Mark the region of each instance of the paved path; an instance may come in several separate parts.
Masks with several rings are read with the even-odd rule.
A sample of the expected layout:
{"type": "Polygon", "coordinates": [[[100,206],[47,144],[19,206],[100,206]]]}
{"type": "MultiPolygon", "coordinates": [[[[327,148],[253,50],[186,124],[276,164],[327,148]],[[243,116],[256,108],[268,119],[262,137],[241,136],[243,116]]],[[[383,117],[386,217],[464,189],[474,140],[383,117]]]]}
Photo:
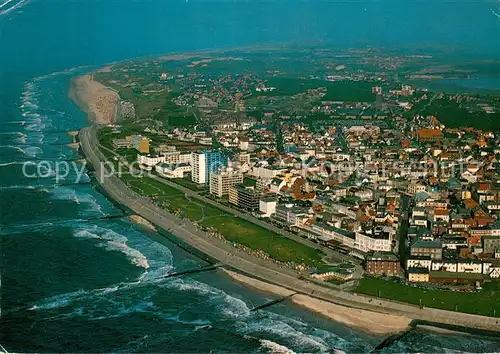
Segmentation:
{"type": "MultiPolygon", "coordinates": [[[[230,244],[221,240],[209,237],[206,233],[196,228],[193,223],[181,219],[156,206],[150,200],[135,193],[116,177],[112,176],[102,180],[98,179],[105,191],[115,200],[127,206],[136,213],[153,223],[170,232],[194,248],[211,257],[229,266],[242,272],[265,281],[276,284],[299,293],[312,295],[318,298],[338,304],[384,313],[403,315],[415,319],[500,331],[500,318],[495,318],[428,308],[421,309],[417,306],[358,295],[329,288],[301,278],[299,274],[289,269],[279,267],[274,263],[251,256],[244,252],[235,248],[230,244]]],[[[90,127],[81,130],[80,139],[84,153],[95,169],[97,176],[101,174],[103,156],[97,148],[95,130],[90,127]]]]}

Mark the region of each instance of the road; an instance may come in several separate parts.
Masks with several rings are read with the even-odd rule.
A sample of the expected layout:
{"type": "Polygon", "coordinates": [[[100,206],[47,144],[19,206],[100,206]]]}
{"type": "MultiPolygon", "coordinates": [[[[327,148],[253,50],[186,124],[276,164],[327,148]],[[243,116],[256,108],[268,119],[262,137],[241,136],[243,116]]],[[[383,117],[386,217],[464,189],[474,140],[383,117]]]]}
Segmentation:
{"type": "Polygon", "coordinates": [[[401,269],[406,269],[407,253],[407,246],[406,248],[408,230],[409,224],[409,213],[410,197],[405,195],[401,197],[400,217],[400,221],[398,245],[398,251],[401,264],[401,269]]]}
{"type": "MultiPolygon", "coordinates": [[[[111,198],[127,206],[134,212],[140,215],[154,224],[170,232],[175,236],[201,252],[243,273],[296,292],[309,295],[314,293],[314,297],[341,305],[365,309],[377,312],[402,315],[415,319],[500,331],[500,318],[495,318],[427,308],[421,309],[417,306],[389,301],[345,292],[320,285],[299,277],[298,273],[289,269],[279,267],[274,263],[251,256],[244,252],[235,248],[229,243],[210,237],[190,222],[179,218],[158,207],[150,201],[134,192],[115,176],[111,176],[98,181],[111,198]]],[[[82,148],[88,160],[93,166],[97,175],[101,175],[106,168],[101,162],[105,160],[98,148],[96,142],[95,129],[89,127],[82,129],[79,136],[82,148]]]]}

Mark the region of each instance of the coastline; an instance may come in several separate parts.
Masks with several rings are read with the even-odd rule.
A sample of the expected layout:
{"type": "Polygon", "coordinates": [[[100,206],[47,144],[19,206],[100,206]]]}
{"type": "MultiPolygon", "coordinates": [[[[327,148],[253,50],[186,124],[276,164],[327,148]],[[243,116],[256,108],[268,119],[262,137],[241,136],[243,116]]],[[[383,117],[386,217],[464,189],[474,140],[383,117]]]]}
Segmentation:
{"type": "Polygon", "coordinates": [[[256,289],[285,297],[289,296],[291,301],[295,304],[313,311],[343,325],[354,328],[376,335],[384,335],[407,331],[410,327],[412,319],[403,316],[386,314],[370,311],[342,306],[306,295],[296,293],[290,290],[256,279],[247,276],[224,268],[219,269],[236,281],[256,289]]]}
{"type": "MultiPolygon", "coordinates": [[[[249,285],[257,288],[266,284],[262,290],[278,294],[285,294],[292,290],[300,294],[292,296],[294,303],[303,306],[349,326],[365,329],[370,326],[380,326],[380,333],[388,335],[402,330],[403,327],[407,329],[413,319],[425,320],[447,324],[459,324],[465,327],[499,331],[497,318],[488,317],[429,308],[421,309],[417,306],[329,289],[300,278],[299,273],[288,271],[270,263],[242,253],[230,246],[208,237],[191,223],[180,219],[137,195],[115,176],[102,180],[96,179],[108,196],[116,202],[125,206],[159,230],[165,230],[200,253],[218,261],[237,271],[255,276],[258,280],[233,272],[233,279],[244,283],[251,279],[249,285]],[[382,316],[395,316],[384,318],[384,327],[379,324],[382,316]],[[338,310],[344,315],[333,318],[338,310]],[[307,295],[314,293],[314,297],[307,295]],[[236,278],[234,274],[239,274],[236,278]]],[[[81,129],[79,136],[83,152],[88,161],[94,166],[96,176],[99,176],[102,168],[100,162],[106,160],[97,147],[96,126],[81,129]]]]}
{"type": "Polygon", "coordinates": [[[150,231],[157,232],[157,230],[154,225],[150,223],[150,222],[139,215],[133,214],[135,215],[130,215],[128,218],[134,223],[143,227],[149,230],[150,231]]]}

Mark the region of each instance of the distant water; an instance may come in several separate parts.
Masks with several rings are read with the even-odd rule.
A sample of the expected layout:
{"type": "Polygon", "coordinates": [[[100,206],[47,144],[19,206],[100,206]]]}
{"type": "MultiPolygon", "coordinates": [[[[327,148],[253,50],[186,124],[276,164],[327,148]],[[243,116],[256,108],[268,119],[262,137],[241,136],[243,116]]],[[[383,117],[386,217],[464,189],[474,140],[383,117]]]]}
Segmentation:
{"type": "Polygon", "coordinates": [[[446,79],[440,80],[435,83],[435,86],[443,88],[454,88],[458,90],[462,89],[476,91],[474,90],[487,91],[493,91],[500,92],[500,77],[480,77],[482,78],[468,79],[446,79]]]}
{"type": "MultiPolygon", "coordinates": [[[[96,190],[87,173],[79,185],[71,185],[76,175],[72,171],[65,180],[57,182],[52,174],[42,180],[22,177],[22,165],[25,160],[46,159],[51,167],[59,161],[75,159],[79,156],[63,144],[70,141],[64,131],[78,129],[86,125],[86,118],[67,97],[68,79],[92,69],[84,65],[94,65],[131,56],[203,47],[195,39],[184,45],[178,27],[175,38],[167,37],[161,26],[167,21],[156,22],[146,19],[141,24],[132,15],[138,12],[139,2],[74,2],[52,1],[18,1],[5,4],[0,15],[0,41],[3,54],[0,59],[0,221],[2,288],[0,343],[10,352],[240,352],[274,352],[286,348],[298,352],[370,352],[382,339],[348,328],[288,303],[251,313],[248,309],[271,299],[271,295],[249,290],[215,271],[172,279],[157,279],[168,272],[197,267],[203,262],[172,245],[165,237],[142,230],[124,219],[98,220],[103,216],[120,215],[121,211],[96,190]],[[113,37],[102,30],[110,26],[113,37]],[[132,27],[136,37],[126,37],[132,27]]],[[[439,335],[416,330],[392,347],[387,352],[496,351],[500,346],[493,338],[439,335]]],[[[226,33],[220,38],[213,40],[198,26],[199,36],[206,41],[205,46],[234,45],[237,39],[226,33]]],[[[151,1],[144,15],[158,14],[157,20],[173,17],[161,1],[151,1]]],[[[185,18],[173,24],[192,32],[190,21],[185,18]]],[[[215,21],[207,14],[197,14],[196,20],[215,21]]],[[[235,20],[216,15],[228,26],[235,20]]]]}

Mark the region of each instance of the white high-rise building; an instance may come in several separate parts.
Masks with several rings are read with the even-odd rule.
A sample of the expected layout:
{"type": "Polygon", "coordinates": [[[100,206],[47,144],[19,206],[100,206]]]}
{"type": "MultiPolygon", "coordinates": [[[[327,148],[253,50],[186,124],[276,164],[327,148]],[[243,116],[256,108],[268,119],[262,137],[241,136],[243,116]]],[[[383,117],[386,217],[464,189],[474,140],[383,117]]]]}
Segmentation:
{"type": "Polygon", "coordinates": [[[229,194],[230,187],[234,185],[239,183],[243,183],[243,173],[239,171],[236,171],[230,168],[222,169],[210,175],[210,193],[220,198],[221,197],[229,194]]]}
{"type": "Polygon", "coordinates": [[[192,177],[192,181],[199,184],[208,184],[211,173],[215,172],[221,168],[227,167],[227,158],[223,157],[220,152],[216,151],[204,151],[202,152],[193,152],[191,155],[192,177]]]}
{"type": "Polygon", "coordinates": [[[206,174],[206,162],[205,153],[193,152],[191,155],[192,177],[192,181],[199,184],[205,184],[207,181],[208,177],[206,174]]]}

